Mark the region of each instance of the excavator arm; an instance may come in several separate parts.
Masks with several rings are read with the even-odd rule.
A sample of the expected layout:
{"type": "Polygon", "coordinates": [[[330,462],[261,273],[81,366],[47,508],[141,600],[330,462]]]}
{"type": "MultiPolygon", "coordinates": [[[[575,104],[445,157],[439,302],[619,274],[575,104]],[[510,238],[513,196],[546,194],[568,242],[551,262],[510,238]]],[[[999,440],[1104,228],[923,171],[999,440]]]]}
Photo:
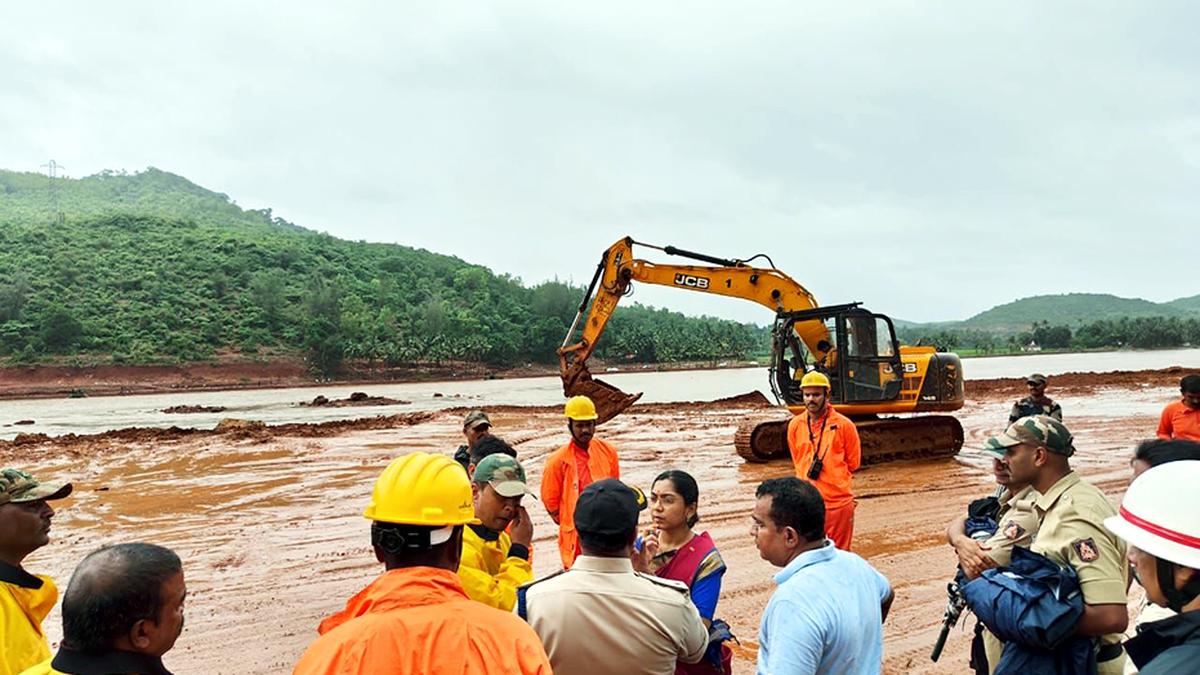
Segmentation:
{"type": "MultiPolygon", "coordinates": [[[[659,247],[640,243],[627,236],[613,244],[603,254],[562,346],[558,350],[564,392],[567,396],[588,395],[596,404],[600,423],[619,414],[635,402],[642,394],[630,395],[604,382],[593,378],[586,365],[621,298],[630,293],[634,281],[753,301],[777,313],[800,311],[817,307],[816,299],[806,288],[776,268],[756,268],[741,260],[727,260],[670,247],[659,247]],[[656,263],[633,257],[634,244],[712,264],[708,265],[680,265],[656,263]],[[583,324],[579,339],[572,343],[582,318],[583,324]]],[[[817,362],[822,362],[833,348],[826,325],[819,320],[795,322],[793,329],[817,362]]]]}

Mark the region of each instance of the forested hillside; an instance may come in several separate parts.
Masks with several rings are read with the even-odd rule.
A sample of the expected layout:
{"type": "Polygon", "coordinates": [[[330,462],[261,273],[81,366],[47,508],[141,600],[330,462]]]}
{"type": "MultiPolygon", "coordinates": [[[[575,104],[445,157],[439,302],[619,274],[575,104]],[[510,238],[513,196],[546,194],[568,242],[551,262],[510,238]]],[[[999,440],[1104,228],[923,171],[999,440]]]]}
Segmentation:
{"type": "MultiPolygon", "coordinates": [[[[243,210],[223,194],[212,192],[170,173],[151,169],[136,175],[106,173],[82,179],[49,181],[44,175],[0,171],[0,357],[10,362],[151,363],[189,362],[220,357],[306,358],[316,372],[333,373],[347,360],[390,365],[456,360],[503,366],[553,360],[583,290],[555,281],[527,288],[518,280],[451,257],[403,246],[346,241],[304,229],[272,216],[270,210],[243,210]]],[[[600,356],[646,362],[742,358],[768,344],[765,328],[632,306],[619,309],[597,352],[600,356]]]]}

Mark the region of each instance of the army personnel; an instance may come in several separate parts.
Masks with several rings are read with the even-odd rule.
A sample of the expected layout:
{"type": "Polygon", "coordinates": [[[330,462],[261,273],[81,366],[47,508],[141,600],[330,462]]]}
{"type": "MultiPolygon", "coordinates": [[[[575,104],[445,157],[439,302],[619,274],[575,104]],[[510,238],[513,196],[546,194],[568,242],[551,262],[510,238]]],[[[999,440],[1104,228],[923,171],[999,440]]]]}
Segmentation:
{"type": "Polygon", "coordinates": [[[459,446],[454,453],[454,459],[466,469],[470,463],[471,452],[480,440],[490,436],[492,426],[488,416],[483,410],[473,410],[465,416],[462,430],[466,443],[459,446]]]}
{"type": "MultiPolygon", "coordinates": [[[[954,548],[961,568],[968,579],[976,579],[985,569],[1010,565],[1013,547],[1029,547],[1039,528],[1039,515],[1036,509],[1036,501],[1040,495],[1029,485],[1012,481],[1010,469],[1003,459],[1002,451],[993,460],[993,473],[1000,488],[996,497],[999,502],[996,531],[982,543],[965,532],[966,516],[961,516],[950,524],[947,534],[949,542],[954,548]]],[[[982,648],[988,673],[995,672],[1004,644],[980,623],[977,627],[977,642],[972,651],[973,660],[978,656],[977,648],[982,648]]]]}
{"type": "Polygon", "coordinates": [[[1035,415],[1047,415],[1061,422],[1062,418],[1061,406],[1046,395],[1047,378],[1044,374],[1034,373],[1027,378],[1026,383],[1029,391],[1029,395],[1017,401],[1013,406],[1009,416],[1009,424],[1023,417],[1035,415]]]}
{"type": "Polygon", "coordinates": [[[1070,469],[1069,457],[1074,454],[1073,438],[1062,422],[1045,415],[1021,418],[1000,435],[988,439],[986,449],[994,454],[1003,454],[1013,482],[1031,485],[1040,495],[1034,503],[1042,522],[1030,550],[1043,555],[1061,565],[1070,565],[1078,576],[1084,601],[1084,611],[1076,627],[1076,635],[1097,637],[1100,641],[1098,674],[1103,675],[1122,673],[1126,659],[1120,643],[1128,622],[1126,595],[1128,576],[1125,545],[1104,527],[1104,520],[1116,514],[1115,509],[1100,490],[1083,480],[1070,469]]]}
{"type": "Polygon", "coordinates": [[[50,658],[50,649],[41,623],[53,608],[58,598],[57,588],[51,577],[31,574],[22,566],[27,556],[48,543],[54,509],[46,502],[67,497],[72,491],[72,484],[43,484],[24,471],[12,468],[0,470],[0,675],[13,675],[50,658]]]}
{"type": "Polygon", "coordinates": [[[583,552],[571,568],[518,589],[518,613],[527,620],[541,639],[555,673],[587,673],[591,675],[673,675],[678,661],[691,664],[701,661],[709,644],[708,632],[683,583],[633,571],[631,559],[640,510],[646,507],[645,497],[638,491],[613,478],[594,482],[581,492],[573,516],[583,552]]]}

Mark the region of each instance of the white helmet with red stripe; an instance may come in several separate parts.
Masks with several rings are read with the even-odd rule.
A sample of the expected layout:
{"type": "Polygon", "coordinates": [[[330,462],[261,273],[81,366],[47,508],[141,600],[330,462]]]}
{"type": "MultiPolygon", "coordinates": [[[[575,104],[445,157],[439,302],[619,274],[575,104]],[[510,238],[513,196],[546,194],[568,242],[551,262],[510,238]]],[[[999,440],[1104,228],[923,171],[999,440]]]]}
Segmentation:
{"type": "Polygon", "coordinates": [[[1200,569],[1200,470],[1200,460],[1172,462],[1151,468],[1133,481],[1123,498],[1118,515],[1105,520],[1104,524],[1111,531],[1134,546],[1156,557],[1195,569],[1200,569]]]}
{"type": "Polygon", "coordinates": [[[1107,518],[1104,522],[1105,527],[1132,545],[1157,559],[1158,586],[1167,600],[1167,606],[1178,612],[1200,594],[1200,573],[1193,573],[1182,588],[1177,588],[1175,580],[1177,566],[1200,570],[1200,489],[1200,460],[1182,460],[1159,465],[1148,470],[1133,481],[1123,499],[1117,516],[1107,518]]]}

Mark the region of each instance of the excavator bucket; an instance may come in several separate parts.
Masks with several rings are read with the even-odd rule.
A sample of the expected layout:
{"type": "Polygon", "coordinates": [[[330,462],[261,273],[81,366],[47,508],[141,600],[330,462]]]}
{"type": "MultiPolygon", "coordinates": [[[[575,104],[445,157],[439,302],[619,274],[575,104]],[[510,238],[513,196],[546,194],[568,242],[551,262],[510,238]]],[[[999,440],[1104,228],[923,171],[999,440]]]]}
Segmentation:
{"type": "Polygon", "coordinates": [[[628,394],[616,387],[601,380],[593,378],[585,363],[575,363],[562,376],[564,394],[568,397],[579,395],[588,396],[595,404],[598,416],[597,424],[601,424],[619,415],[641,398],[642,393],[628,394]]]}

